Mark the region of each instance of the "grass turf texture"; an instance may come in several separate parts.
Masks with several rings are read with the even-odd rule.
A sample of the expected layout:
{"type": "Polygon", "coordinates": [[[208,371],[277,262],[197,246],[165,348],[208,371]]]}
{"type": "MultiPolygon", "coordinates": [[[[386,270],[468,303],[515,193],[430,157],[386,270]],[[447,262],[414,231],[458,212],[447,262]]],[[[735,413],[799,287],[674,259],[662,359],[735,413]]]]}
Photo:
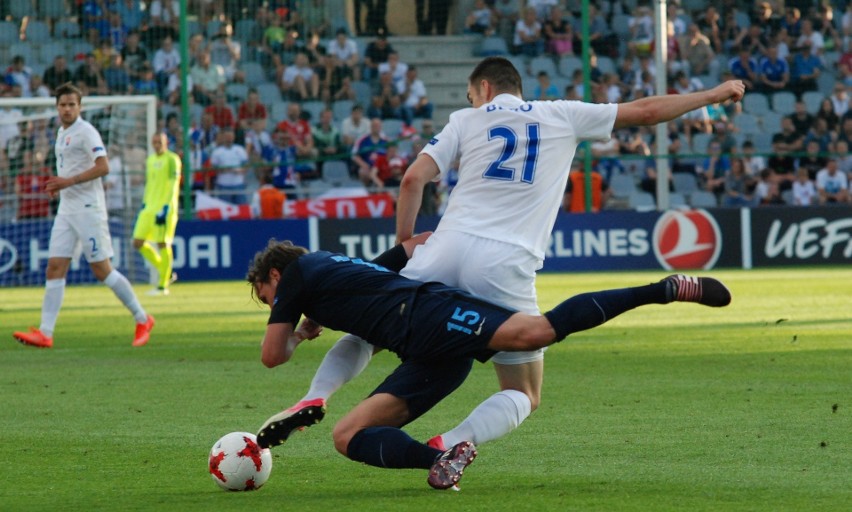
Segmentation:
{"type": "MultiPolygon", "coordinates": [[[[462,493],[432,491],[425,483],[426,471],[373,469],[347,460],[334,451],[331,440],[332,425],[397,364],[392,354],[379,355],[362,375],[334,396],[327,419],[275,449],[271,480],[257,493],[226,493],[214,485],[206,471],[206,457],[214,441],[229,431],[255,431],[267,417],[301,397],[323,354],[336,338],[333,332],[302,346],[289,364],[270,371],[259,363],[259,345],[268,313],[250,301],[246,283],[179,283],[170,297],[139,297],[158,321],[148,347],[132,349],[133,321],[105,286],[68,288],[51,351],[19,346],[10,332],[38,322],[42,288],[4,289],[0,295],[0,321],[5,339],[0,345],[0,459],[3,463],[0,505],[1,510],[395,510],[537,510],[709,510],[849,510],[852,499],[852,331],[851,268],[712,272],[730,285],[735,299],[728,309],[710,309],[691,304],[644,307],[595,330],[577,334],[548,351],[541,408],[511,435],[479,447],[480,456],[464,477],[462,493]]],[[[491,365],[477,365],[465,386],[407,430],[422,440],[452,427],[497,387],[491,365]]],[[[644,283],[664,276],[657,272],[539,276],[539,299],[544,311],[572,293],[644,283]]]]}

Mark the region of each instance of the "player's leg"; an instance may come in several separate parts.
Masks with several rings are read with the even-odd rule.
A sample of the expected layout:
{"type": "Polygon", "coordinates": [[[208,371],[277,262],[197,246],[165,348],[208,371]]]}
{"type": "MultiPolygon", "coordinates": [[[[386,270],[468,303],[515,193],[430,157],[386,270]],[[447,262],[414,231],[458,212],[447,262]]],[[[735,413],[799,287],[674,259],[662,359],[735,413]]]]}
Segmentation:
{"type": "Polygon", "coordinates": [[[160,257],[160,263],[157,268],[159,275],[158,289],[166,293],[168,292],[168,287],[173,281],[173,251],[172,247],[178,219],[177,211],[168,214],[164,225],[160,226],[159,233],[157,239],[160,257]]]}
{"type": "Polygon", "coordinates": [[[133,247],[138,250],[145,260],[149,262],[154,268],[159,270],[161,263],[161,254],[148,240],[154,231],[155,223],[155,213],[142,209],[139,214],[136,221],[133,232],[133,247]]]}

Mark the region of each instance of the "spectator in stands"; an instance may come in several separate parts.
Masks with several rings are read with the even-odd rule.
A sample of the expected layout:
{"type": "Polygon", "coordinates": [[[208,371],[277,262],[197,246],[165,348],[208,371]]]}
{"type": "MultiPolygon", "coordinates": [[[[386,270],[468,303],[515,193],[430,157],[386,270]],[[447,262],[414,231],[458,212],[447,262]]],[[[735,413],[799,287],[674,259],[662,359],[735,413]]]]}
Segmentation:
{"type": "Polygon", "coordinates": [[[825,168],[821,169],[817,174],[816,179],[816,188],[819,195],[819,200],[820,204],[845,204],[849,202],[849,187],[848,178],[846,174],[839,172],[838,162],[834,157],[828,160],[825,168]]]}
{"type": "Polygon", "coordinates": [[[697,168],[697,173],[706,190],[714,193],[718,196],[724,192],[725,182],[725,177],[731,167],[731,163],[730,158],[722,153],[721,145],[714,141],[709,144],[707,149],[708,155],[697,168]]]}
{"type": "Polygon", "coordinates": [[[389,73],[393,84],[396,89],[400,89],[404,84],[409,65],[406,63],[401,61],[399,55],[396,51],[391,51],[388,55],[387,61],[378,65],[377,70],[380,76],[385,73],[389,73]]]}
{"type": "Polygon", "coordinates": [[[256,117],[246,121],[246,128],[243,129],[244,136],[244,146],[248,155],[250,163],[255,164],[261,160],[264,149],[272,144],[272,139],[270,135],[267,131],[267,119],[264,117],[256,117]]]}
{"type": "Polygon", "coordinates": [[[790,81],[790,71],[789,66],[786,60],[778,57],[778,45],[771,45],[767,50],[766,56],[760,59],[759,67],[758,80],[759,80],[757,89],[765,93],[773,93],[787,89],[790,81]]]}
{"type": "Polygon", "coordinates": [[[125,44],[120,53],[124,64],[132,81],[138,80],[142,65],[148,61],[148,53],[146,49],[140,45],[139,34],[136,30],[131,30],[128,34],[125,44]]]}
{"type": "Polygon", "coordinates": [[[559,99],[560,95],[558,88],[551,81],[547,71],[541,70],[537,76],[537,83],[533,91],[533,100],[552,100],[559,99]]]}
{"type": "Polygon", "coordinates": [[[241,58],[241,43],[233,39],[233,26],[230,21],[224,21],[220,24],[218,34],[214,36],[207,47],[212,65],[221,66],[225,73],[225,77],[228,81],[239,82],[243,82],[245,78],[243,72],[239,70],[239,65],[241,58]]]}
{"type": "Polygon", "coordinates": [[[339,101],[344,100],[353,101],[357,99],[357,95],[350,77],[343,77],[338,89],[329,91],[331,94],[330,101],[339,101]]]}
{"type": "Polygon", "coordinates": [[[404,119],[401,99],[394,84],[392,75],[388,72],[380,74],[379,80],[374,87],[370,106],[367,111],[367,116],[370,118],[377,117],[383,119],[404,119]]]}
{"type": "Polygon", "coordinates": [[[731,166],[729,170],[725,175],[723,189],[722,206],[729,207],[751,207],[754,203],[753,197],[747,191],[754,186],[746,172],[743,161],[739,158],[733,158],[731,161],[731,166]]]}
{"type": "Polygon", "coordinates": [[[810,49],[810,53],[818,57],[822,55],[825,44],[823,37],[821,33],[813,29],[813,22],[809,19],[803,19],[801,26],[801,33],[794,44],[798,48],[807,47],[810,49]]]}
{"type": "Polygon", "coordinates": [[[258,91],[252,87],[248,93],[245,101],[240,104],[238,110],[238,125],[244,130],[249,129],[255,119],[265,119],[269,116],[266,106],[260,101],[260,97],[258,91]]]}
{"type": "MultiPolygon", "coordinates": [[[[142,27],[143,17],[143,13],[141,9],[139,0],[119,0],[114,3],[112,7],[119,16],[123,25],[128,29],[128,37],[130,32],[137,32],[142,27]]],[[[125,61],[127,60],[125,55],[125,61]]]]}
{"type": "Polygon", "coordinates": [[[167,37],[174,40],[178,37],[179,27],[180,8],[178,0],[153,0],[149,6],[148,12],[149,14],[148,27],[149,41],[154,42],[163,39],[167,37]]]}
{"type": "Polygon", "coordinates": [[[710,39],[701,32],[697,24],[691,23],[687,29],[687,33],[682,39],[679,44],[684,59],[689,65],[690,72],[693,76],[713,73],[712,65],[715,60],[715,53],[711,45],[710,39]]]}
{"type": "Polygon", "coordinates": [[[487,37],[493,33],[495,17],[492,7],[486,4],[485,0],[476,0],[466,16],[464,24],[464,32],[471,34],[481,34],[487,37]]]}
{"type": "Polygon", "coordinates": [[[44,85],[43,80],[41,76],[37,74],[33,74],[31,78],[30,88],[32,92],[32,97],[45,98],[51,97],[51,93],[48,87],[44,85]]]}
{"type": "Polygon", "coordinates": [[[838,140],[835,144],[835,152],[837,156],[839,170],[848,176],[851,182],[852,180],[852,155],[849,151],[849,145],[846,140],[838,140]]]}
{"type": "Polygon", "coordinates": [[[48,179],[52,176],[50,168],[37,162],[31,148],[22,148],[22,156],[19,168],[13,170],[13,176],[16,170],[18,175],[15,177],[14,190],[15,195],[18,199],[17,220],[40,218],[50,217],[50,198],[45,191],[48,179]]]}
{"type": "Polygon", "coordinates": [[[827,153],[833,149],[834,141],[837,136],[836,132],[829,131],[827,121],[823,118],[817,117],[805,137],[805,143],[806,147],[811,142],[817,142],[819,153],[827,153]]]}
{"type": "Polygon", "coordinates": [[[288,106],[286,119],[277,125],[278,130],[288,131],[292,138],[292,143],[296,149],[296,154],[298,161],[295,166],[295,170],[298,175],[300,180],[305,180],[314,179],[319,177],[314,161],[316,157],[316,151],[312,134],[312,130],[309,120],[309,114],[306,112],[302,112],[301,107],[298,103],[290,102],[288,106]]]}
{"type": "Polygon", "coordinates": [[[96,95],[106,95],[108,91],[101,69],[96,60],[94,54],[90,53],[86,55],[84,63],[79,66],[74,74],[74,81],[77,86],[88,90],[89,94],[96,95]]]}
{"type": "Polygon", "coordinates": [[[389,55],[396,50],[388,43],[386,34],[379,34],[376,39],[372,41],[367,45],[364,56],[364,71],[363,76],[365,80],[377,80],[379,75],[378,66],[388,61],[389,55]]]}
{"type": "Polygon", "coordinates": [[[216,172],[210,169],[210,161],[209,157],[212,150],[213,146],[208,149],[202,146],[201,133],[199,130],[192,130],[190,138],[190,153],[189,158],[192,175],[192,189],[208,191],[212,190],[216,172]]]}
{"type": "Polygon", "coordinates": [[[372,182],[372,171],[373,165],[377,157],[386,154],[389,141],[382,131],[382,119],[375,117],[370,119],[370,132],[359,139],[354,143],[351,152],[351,158],[356,168],[359,179],[368,187],[372,182]]]}
{"type": "Polygon", "coordinates": [[[503,38],[507,43],[511,42],[514,34],[514,28],[520,17],[520,0],[496,0],[493,4],[494,22],[496,33],[499,37],[503,38]]]}
{"type": "Polygon", "coordinates": [[[211,154],[210,161],[216,172],[215,186],[218,198],[239,205],[247,203],[246,190],[246,166],[248,162],[248,156],[243,146],[235,144],[235,133],[232,125],[222,127],[220,134],[220,142],[211,154]]]}
{"type": "Polygon", "coordinates": [[[288,66],[280,73],[279,86],[284,96],[292,101],[303,101],[319,99],[320,87],[320,82],[319,77],[309,64],[308,56],[304,53],[298,52],[292,64],[288,66]]]}
{"type": "Polygon", "coordinates": [[[109,39],[102,39],[97,47],[95,47],[92,53],[99,68],[103,70],[107,68],[112,63],[112,56],[118,53],[109,39]]]}
{"type": "Polygon", "coordinates": [[[850,100],[847,88],[849,87],[841,83],[836,83],[834,86],[833,92],[829,99],[830,99],[834,114],[840,119],[844,117],[850,109],[850,100]]]}
{"type": "Polygon", "coordinates": [[[786,204],[781,195],[779,185],[775,180],[771,169],[767,168],[761,171],[757,182],[755,186],[754,198],[756,203],[760,205],[771,205],[786,204]]]}
{"type": "Polygon", "coordinates": [[[547,18],[543,25],[547,51],[557,59],[565,56],[574,54],[573,47],[574,34],[572,20],[566,20],[561,6],[555,5],[551,7],[547,18]]]}
{"type": "Polygon", "coordinates": [[[224,68],[220,65],[212,63],[210,51],[204,50],[198,54],[196,64],[192,66],[190,73],[193,83],[192,95],[195,102],[200,105],[205,107],[211,105],[218,94],[224,94],[226,79],[226,74],[224,68]]]}
{"type": "Polygon", "coordinates": [[[761,27],[764,35],[769,38],[779,30],[780,26],[780,19],[778,15],[774,13],[770,2],[757,2],[750,14],[750,22],[751,26],[761,27]]]}
{"type": "Polygon", "coordinates": [[[751,54],[748,48],[744,47],[736,49],[737,56],[730,59],[728,63],[728,68],[733,77],[741,80],[746,85],[747,89],[755,89],[758,83],[759,71],[757,60],[751,54]]]}
{"type": "Polygon", "coordinates": [[[341,141],[345,150],[350,150],[357,140],[370,133],[370,121],[364,117],[364,111],[362,105],[356,104],[352,107],[350,115],[341,122],[341,141]]]}
{"type": "Polygon", "coordinates": [[[87,38],[92,45],[96,45],[100,37],[101,28],[106,22],[104,4],[98,0],[84,0],[81,4],[81,17],[81,31],[84,37],[87,38]]]}
{"type": "MultiPolygon", "coordinates": [[[[702,107],[688,113],[681,117],[683,131],[691,145],[693,133],[712,133],[712,126],[707,107],[702,107]]],[[[705,89],[703,85],[697,78],[691,78],[683,71],[679,71],[675,75],[672,87],[677,94],[688,94],[705,89]]]]}
{"type": "Polygon", "coordinates": [[[286,199],[286,195],[280,190],[273,185],[272,177],[265,173],[260,176],[260,187],[254,192],[250,206],[253,217],[261,219],[279,219],[283,218],[286,199]]]}
{"type": "Polygon", "coordinates": [[[848,111],[847,114],[841,120],[841,127],[840,132],[838,136],[838,141],[845,141],[852,148],[852,116],[848,115],[848,111]]]}
{"type": "MultiPolygon", "coordinates": [[[[180,75],[179,73],[170,74],[165,93],[166,99],[166,103],[178,107],[181,105],[181,91],[182,91],[180,75]]],[[[187,77],[187,90],[191,92],[194,89],[193,84],[193,79],[190,73],[187,77]]],[[[192,101],[192,96],[190,96],[190,101],[192,101]]]]}
{"type": "Polygon", "coordinates": [[[785,14],[780,24],[780,29],[785,30],[789,39],[794,42],[790,44],[795,44],[795,42],[802,33],[802,24],[801,11],[795,7],[787,7],[785,10],[785,14]]]}
{"type": "MultiPolygon", "coordinates": [[[[586,212],[585,179],[586,181],[585,168],[581,160],[575,159],[572,163],[572,167],[566,187],[565,193],[563,197],[562,207],[564,211],[574,213],[582,213],[586,212]]],[[[591,176],[591,189],[592,195],[590,211],[594,213],[599,212],[604,209],[611,192],[608,184],[601,174],[592,169],[591,176]]]]}
{"type": "Polygon", "coordinates": [[[273,143],[263,149],[262,160],[271,166],[266,168],[262,174],[270,177],[273,184],[276,188],[287,191],[291,198],[297,198],[295,192],[299,184],[299,177],[295,170],[296,158],[296,148],[293,144],[291,134],[285,130],[276,129],[272,136],[273,143]]]}
{"type": "Polygon", "coordinates": [[[112,56],[111,63],[104,71],[104,79],[110,95],[111,94],[122,95],[131,93],[131,79],[123,63],[122,58],[120,53],[116,53],[112,56]]]}
{"type": "Polygon", "coordinates": [[[425,12],[423,8],[426,0],[416,0],[415,5],[415,13],[417,18],[418,32],[419,35],[432,35],[434,29],[434,34],[438,35],[442,35],[446,34],[450,8],[453,0],[428,0],[428,7],[425,12]]]}
{"type": "Polygon", "coordinates": [[[387,9],[387,0],[372,0],[372,3],[368,3],[368,9],[366,23],[366,33],[371,35],[380,34],[387,34],[389,33],[386,21],[387,9]]]}
{"type": "Polygon", "coordinates": [[[300,8],[299,13],[302,24],[302,32],[308,34],[315,34],[319,37],[325,39],[330,37],[331,25],[329,21],[335,13],[329,12],[334,8],[327,5],[325,0],[311,0],[308,2],[304,2],[300,8]]]}
{"type": "Polygon", "coordinates": [[[360,56],[356,42],[352,39],[348,37],[346,29],[340,27],[336,32],[335,38],[327,44],[327,53],[333,67],[334,76],[332,77],[331,82],[337,84],[331,87],[332,93],[338,89],[343,77],[349,77],[356,81],[360,79],[360,56]]]}
{"type": "Polygon", "coordinates": [[[743,142],[741,149],[743,161],[747,175],[756,179],[759,175],[761,171],[767,167],[765,156],[755,154],[755,149],[754,145],[751,141],[747,140],[743,142]]]}
{"type": "Polygon", "coordinates": [[[649,54],[651,50],[651,46],[654,41],[654,20],[651,8],[645,5],[636,6],[633,16],[629,18],[628,25],[630,32],[630,40],[627,44],[628,50],[628,55],[645,55],[649,54]]]}
{"type": "MultiPolygon", "coordinates": [[[[840,57],[837,64],[837,68],[839,72],[837,80],[847,87],[852,87],[852,29],[849,35],[849,43],[845,52],[840,57]]],[[[852,23],[852,16],[850,16],[850,23],[852,23]]]]}
{"type": "Polygon", "coordinates": [[[831,5],[822,4],[817,9],[816,17],[813,20],[814,30],[820,33],[823,39],[825,52],[832,51],[842,48],[842,39],[841,35],[836,28],[834,19],[833,8],[831,5]]]}
{"type": "Polygon", "coordinates": [[[150,94],[159,96],[159,86],[155,78],[154,70],[150,64],[144,63],[141,68],[138,79],[133,84],[133,94],[143,95],[150,94]]]}
{"type": "Polygon", "coordinates": [[[771,180],[777,186],[779,191],[791,189],[791,185],[795,178],[794,173],[795,162],[788,149],[784,133],[776,133],[772,139],[772,152],[767,161],[767,165],[771,172],[771,180]]]}
{"type": "MultiPolygon", "coordinates": [[[[425,85],[418,75],[417,67],[413,65],[408,67],[404,80],[401,84],[397,84],[397,91],[402,103],[402,118],[409,126],[412,122],[413,118],[421,118],[432,119],[433,106],[428,97],[425,85]]],[[[557,90],[554,97],[558,97],[558,92],[557,90]]]]}
{"type": "Polygon", "coordinates": [[[822,66],[821,60],[813,53],[810,46],[806,45],[800,47],[798,51],[793,58],[791,69],[791,89],[800,97],[804,92],[817,90],[817,80],[820,75],[822,66]]]}
{"type": "Polygon", "coordinates": [[[224,92],[219,92],[214,95],[213,103],[204,109],[204,113],[209,114],[212,116],[213,123],[222,130],[229,127],[232,128],[235,126],[235,117],[233,111],[227,102],[227,98],[224,92]]]}
{"type": "Polygon", "coordinates": [[[519,19],[515,26],[513,45],[514,45],[514,54],[518,54],[530,58],[537,57],[543,53],[544,49],[544,40],[541,23],[537,20],[535,8],[529,6],[524,9],[523,17],[519,19]]]}
{"type": "Polygon", "coordinates": [[[747,28],[741,30],[737,38],[733,40],[731,48],[739,48],[748,51],[752,58],[759,59],[767,53],[771,43],[769,38],[764,31],[764,27],[757,25],[752,25],[747,28]]]}
{"type": "Polygon", "coordinates": [[[31,68],[26,66],[24,56],[17,55],[12,58],[11,64],[6,70],[4,78],[5,85],[11,87],[16,86],[20,87],[21,92],[20,97],[28,98],[32,96],[31,84],[31,80],[33,72],[31,68]]]}
{"type": "Polygon", "coordinates": [[[379,190],[392,186],[399,186],[404,169],[404,163],[398,153],[397,143],[394,140],[388,143],[385,154],[377,153],[372,156],[370,163],[371,165],[368,179],[365,185],[374,187],[379,190]],[[391,161],[394,162],[392,167],[391,161]]]}
{"type": "Polygon", "coordinates": [[[120,15],[117,11],[113,10],[108,13],[109,24],[107,37],[105,39],[109,41],[111,46],[116,51],[120,51],[125,46],[128,34],[129,34],[129,28],[124,24],[120,15]]]}
{"type": "Polygon", "coordinates": [[[45,70],[43,78],[43,81],[52,94],[55,89],[60,85],[73,80],[73,76],[71,72],[67,67],[67,62],[65,56],[59,55],[54,58],[53,65],[45,70]]]}
{"type": "Polygon", "coordinates": [[[159,91],[164,91],[169,79],[169,75],[179,72],[179,68],[181,61],[180,53],[174,45],[172,37],[167,36],[162,39],[161,47],[155,52],[152,60],[152,64],[159,91]]]}
{"type": "Polygon", "coordinates": [[[817,199],[817,194],[815,186],[806,169],[801,168],[796,171],[796,180],[792,186],[793,204],[799,206],[809,206],[815,203],[817,199]]]}
{"type": "Polygon", "coordinates": [[[312,131],[314,146],[322,164],[327,160],[338,159],[342,158],[343,149],[341,145],[341,139],[340,132],[335,125],[333,121],[333,111],[329,109],[324,109],[320,114],[319,122],[315,125],[312,131]]]}
{"type": "MultiPolygon", "coordinates": [[[[283,17],[276,13],[272,13],[269,18],[270,24],[264,30],[260,46],[262,51],[269,56],[276,55],[282,51],[287,35],[288,31],[283,25],[283,17]]],[[[266,60],[271,60],[267,58],[266,60]]]]}
{"type": "Polygon", "coordinates": [[[796,164],[797,169],[805,169],[808,173],[809,179],[814,180],[818,172],[826,166],[827,158],[822,154],[819,142],[815,140],[811,140],[806,143],[804,153],[797,159],[796,164]]]}

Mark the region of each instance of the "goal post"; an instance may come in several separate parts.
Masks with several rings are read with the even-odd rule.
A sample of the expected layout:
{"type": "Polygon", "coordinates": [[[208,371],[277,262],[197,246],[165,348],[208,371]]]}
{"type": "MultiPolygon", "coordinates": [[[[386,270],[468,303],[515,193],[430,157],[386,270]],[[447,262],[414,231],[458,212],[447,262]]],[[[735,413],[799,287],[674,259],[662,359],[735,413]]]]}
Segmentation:
{"type": "MultiPolygon", "coordinates": [[[[36,286],[44,283],[49,237],[58,202],[50,200],[44,191],[44,183],[49,176],[55,175],[54,145],[59,125],[54,97],[42,98],[0,98],[0,286],[36,286]]],[[[157,128],[157,98],[152,95],[134,96],[85,96],[82,100],[82,117],[93,124],[99,131],[107,148],[110,172],[103,180],[105,186],[110,229],[114,250],[113,265],[134,282],[149,282],[150,271],[132,246],[132,231],[144,191],[145,161],[151,150],[150,142],[157,128]]],[[[68,284],[95,282],[94,278],[84,258],[74,257],[67,278],[68,284]]]]}

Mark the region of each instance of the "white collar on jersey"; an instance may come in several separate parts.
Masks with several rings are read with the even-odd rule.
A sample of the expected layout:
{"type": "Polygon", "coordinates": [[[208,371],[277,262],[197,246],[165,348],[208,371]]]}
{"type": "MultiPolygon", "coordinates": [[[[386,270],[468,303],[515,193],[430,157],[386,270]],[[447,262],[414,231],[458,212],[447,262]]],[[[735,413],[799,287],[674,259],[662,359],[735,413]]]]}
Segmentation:
{"type": "Polygon", "coordinates": [[[507,106],[514,107],[526,103],[523,99],[519,97],[509,93],[501,93],[494,97],[489,104],[496,104],[502,106],[507,106]]]}

